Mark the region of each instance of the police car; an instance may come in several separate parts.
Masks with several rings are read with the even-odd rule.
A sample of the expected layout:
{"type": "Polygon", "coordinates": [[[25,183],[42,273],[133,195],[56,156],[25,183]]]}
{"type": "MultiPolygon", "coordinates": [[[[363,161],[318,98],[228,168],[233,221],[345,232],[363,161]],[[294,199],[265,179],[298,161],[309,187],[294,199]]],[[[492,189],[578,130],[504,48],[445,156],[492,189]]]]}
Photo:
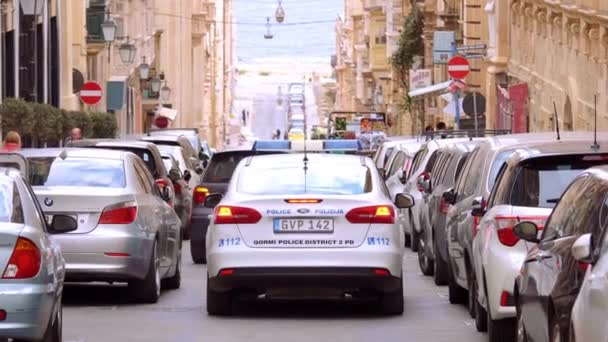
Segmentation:
{"type": "Polygon", "coordinates": [[[371,159],[362,156],[313,153],[288,153],[252,156],[241,161],[235,171],[225,194],[209,194],[205,201],[205,206],[215,208],[211,224],[207,232],[206,245],[208,267],[207,298],[207,310],[210,315],[230,315],[238,299],[269,300],[325,299],[334,300],[372,299],[377,301],[382,312],[389,314],[403,314],[402,266],[404,239],[403,232],[396,223],[396,209],[411,207],[412,196],[400,194],[392,201],[371,159]]]}

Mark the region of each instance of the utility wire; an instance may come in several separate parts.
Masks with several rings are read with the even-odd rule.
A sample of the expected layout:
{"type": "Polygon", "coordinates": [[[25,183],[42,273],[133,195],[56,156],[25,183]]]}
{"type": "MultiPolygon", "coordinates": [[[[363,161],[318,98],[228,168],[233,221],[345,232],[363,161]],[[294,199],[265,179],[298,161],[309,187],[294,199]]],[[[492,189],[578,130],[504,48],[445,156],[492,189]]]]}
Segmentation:
{"type": "MultiPolygon", "coordinates": [[[[227,22],[219,20],[206,20],[196,19],[189,16],[184,16],[175,14],[159,12],[154,12],[155,15],[177,18],[185,19],[196,22],[211,23],[217,23],[222,24],[226,23],[246,26],[261,26],[265,27],[266,23],[245,22],[231,21],[227,22]]],[[[332,20],[323,20],[307,21],[293,22],[291,23],[287,22],[275,25],[278,27],[283,26],[311,25],[315,24],[330,23],[334,23],[337,21],[334,19],[332,20]]]]}

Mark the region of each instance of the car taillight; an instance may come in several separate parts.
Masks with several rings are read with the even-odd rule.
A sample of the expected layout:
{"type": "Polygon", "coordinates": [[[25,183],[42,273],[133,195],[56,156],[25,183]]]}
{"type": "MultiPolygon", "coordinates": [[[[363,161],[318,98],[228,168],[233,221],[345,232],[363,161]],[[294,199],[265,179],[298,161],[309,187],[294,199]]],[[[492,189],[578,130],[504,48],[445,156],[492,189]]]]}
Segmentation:
{"type": "Polygon", "coordinates": [[[209,189],[205,187],[199,186],[198,186],[194,189],[193,198],[194,203],[199,204],[204,204],[206,197],[209,193],[209,189]]]}
{"type": "Polygon", "coordinates": [[[251,208],[230,206],[218,206],[215,211],[215,217],[214,224],[255,224],[261,220],[261,214],[256,210],[251,208]]]}
{"type": "Polygon", "coordinates": [[[99,224],[128,224],[132,223],[136,220],[137,216],[137,205],[133,202],[124,202],[126,203],[121,203],[104,208],[99,221],[99,224]]]}
{"type": "Polygon", "coordinates": [[[28,239],[21,237],[19,237],[16,242],[13,252],[3,274],[3,279],[22,279],[31,278],[37,275],[40,269],[41,263],[41,253],[35,243],[28,239]]]}
{"type": "Polygon", "coordinates": [[[534,222],[538,227],[541,231],[547,218],[546,216],[496,216],[495,219],[498,226],[497,233],[499,241],[504,245],[510,247],[514,246],[519,241],[519,237],[514,234],[512,228],[519,222],[527,221],[534,222]]]}
{"type": "Polygon", "coordinates": [[[586,272],[590,265],[590,264],[585,262],[579,261],[578,264],[579,269],[584,273],[585,272],[586,272]]]}
{"type": "Polygon", "coordinates": [[[370,224],[374,223],[383,224],[393,224],[395,216],[394,210],[392,206],[381,205],[379,206],[371,206],[356,208],[351,210],[347,213],[345,217],[350,223],[361,224],[370,224]]]}
{"type": "Polygon", "coordinates": [[[178,183],[174,183],[174,192],[177,196],[178,195],[182,193],[182,186],[178,183]]]}
{"type": "Polygon", "coordinates": [[[158,179],[155,181],[157,185],[161,188],[161,190],[165,187],[169,185],[168,181],[164,179],[158,179]]]}
{"type": "Polygon", "coordinates": [[[480,220],[480,218],[476,216],[473,216],[473,237],[475,237],[478,231],[478,227],[480,220]]]}

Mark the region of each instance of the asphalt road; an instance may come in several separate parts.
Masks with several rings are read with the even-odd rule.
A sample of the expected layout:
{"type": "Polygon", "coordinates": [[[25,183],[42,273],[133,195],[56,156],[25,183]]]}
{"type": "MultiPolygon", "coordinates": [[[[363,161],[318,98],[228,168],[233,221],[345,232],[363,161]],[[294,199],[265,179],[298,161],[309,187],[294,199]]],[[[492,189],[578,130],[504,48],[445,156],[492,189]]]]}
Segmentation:
{"type": "Polygon", "coordinates": [[[278,106],[276,94],[257,94],[254,99],[253,103],[255,114],[255,118],[253,119],[252,128],[254,135],[260,139],[271,139],[276,129],[281,130],[281,134],[282,136],[287,128],[287,124],[286,101],[283,102],[282,106],[278,106]]]}
{"type": "Polygon", "coordinates": [[[256,304],[248,306],[240,317],[211,317],[206,314],[205,305],[206,268],[202,265],[194,265],[190,259],[188,241],[183,246],[184,257],[182,286],[179,290],[165,291],[156,305],[134,305],[130,303],[125,287],[118,285],[68,285],[64,295],[64,341],[93,342],[124,341],[134,342],[213,341],[248,342],[287,341],[291,342],[304,341],[376,341],[389,342],[393,341],[422,342],[461,341],[474,342],[487,340],[486,336],[475,332],[474,323],[463,306],[450,305],[447,299],[447,287],[436,287],[430,278],[422,276],[419,271],[415,254],[408,250],[404,259],[405,313],[401,316],[387,317],[378,315],[366,305],[314,303],[282,304],[256,304]]]}

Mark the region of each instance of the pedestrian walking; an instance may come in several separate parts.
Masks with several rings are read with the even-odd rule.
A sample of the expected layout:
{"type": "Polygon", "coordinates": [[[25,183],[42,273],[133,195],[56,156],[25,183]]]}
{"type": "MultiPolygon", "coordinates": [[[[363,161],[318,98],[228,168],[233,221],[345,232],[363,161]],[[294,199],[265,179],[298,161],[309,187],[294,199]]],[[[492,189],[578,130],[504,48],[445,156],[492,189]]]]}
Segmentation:
{"type": "Polygon", "coordinates": [[[247,118],[247,113],[245,109],[243,109],[242,112],[242,121],[244,126],[246,126],[247,118]]]}
{"type": "Polygon", "coordinates": [[[1,152],[12,152],[19,151],[21,148],[22,143],[21,142],[21,138],[18,132],[13,130],[12,130],[7,133],[3,144],[2,149],[0,149],[1,152]]]}
{"type": "Polygon", "coordinates": [[[64,142],[64,146],[69,144],[71,142],[76,140],[80,140],[82,139],[82,135],[81,130],[79,127],[74,127],[71,131],[70,137],[66,138],[64,142]]]}

